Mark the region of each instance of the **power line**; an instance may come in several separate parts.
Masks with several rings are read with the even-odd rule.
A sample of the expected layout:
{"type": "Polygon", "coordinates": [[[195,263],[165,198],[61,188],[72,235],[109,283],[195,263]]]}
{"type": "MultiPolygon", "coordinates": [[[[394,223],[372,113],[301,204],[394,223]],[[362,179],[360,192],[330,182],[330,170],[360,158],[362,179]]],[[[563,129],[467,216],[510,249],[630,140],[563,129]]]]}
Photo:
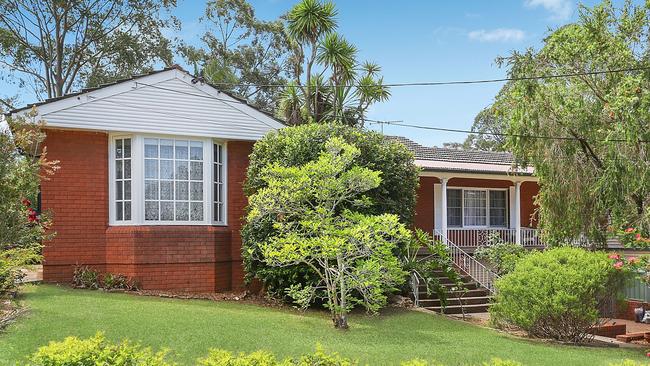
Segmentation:
{"type": "MultiPolygon", "coordinates": [[[[616,73],[629,72],[650,70],[650,66],[633,67],[616,69],[568,73],[517,77],[496,78],[492,79],[463,80],[420,82],[382,83],[376,86],[389,87],[433,86],[454,85],[480,84],[504,82],[562,78],[569,77],[590,76],[616,73]]],[[[293,88],[298,87],[304,87],[307,85],[301,84],[283,84],[279,83],[265,84],[243,83],[211,83],[212,85],[226,87],[289,87],[293,88]]],[[[355,84],[339,86],[341,87],[367,87],[367,85],[355,84]]]]}
{"type": "MultiPolygon", "coordinates": [[[[380,124],[383,129],[383,125],[388,125],[413,128],[427,130],[446,132],[460,133],[482,135],[488,135],[504,137],[532,138],[536,139],[557,140],[573,140],[578,141],[582,140],[587,141],[589,140],[583,139],[570,136],[553,136],[535,135],[515,134],[494,132],[476,131],[457,129],[427,126],[405,123],[402,121],[385,121],[369,119],[365,119],[366,122],[373,124],[380,124]]],[[[621,139],[609,139],[605,140],[594,140],[598,142],[629,142],[629,140],[621,139]]],[[[646,140],[640,140],[634,142],[645,143],[650,142],[646,140]]]]}

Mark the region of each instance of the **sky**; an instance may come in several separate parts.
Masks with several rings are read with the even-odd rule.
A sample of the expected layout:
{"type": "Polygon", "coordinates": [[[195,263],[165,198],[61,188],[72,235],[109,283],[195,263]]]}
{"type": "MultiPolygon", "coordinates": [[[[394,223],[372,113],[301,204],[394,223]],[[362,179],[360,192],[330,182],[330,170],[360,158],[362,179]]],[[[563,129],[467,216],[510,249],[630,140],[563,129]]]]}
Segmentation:
{"type": "MultiPolygon", "coordinates": [[[[489,79],[506,77],[507,70],[496,65],[494,60],[499,56],[506,56],[515,50],[524,50],[529,47],[540,48],[543,39],[553,29],[576,20],[578,16],[578,1],[572,0],[334,0],[338,13],[338,32],[357,46],[359,59],[372,61],[381,65],[385,83],[489,79]]],[[[367,118],[379,120],[396,120],[425,126],[460,129],[470,129],[477,113],[490,104],[503,83],[444,86],[427,86],[392,88],[389,101],[371,106],[367,118]]],[[[196,43],[204,30],[198,19],[204,12],[205,0],[177,0],[178,5],[174,13],[182,22],[182,29],[174,34],[190,43],[196,43]]],[[[406,127],[384,126],[383,133],[405,136],[427,146],[441,146],[445,142],[463,142],[465,134],[418,130],[406,127]]],[[[250,0],[259,19],[274,20],[289,10],[298,0],[250,0]]],[[[581,4],[592,7],[599,0],[584,0],[581,4]]],[[[615,5],[621,5],[624,0],[614,0],[615,5]]],[[[31,102],[30,98],[23,96],[23,102],[31,102]]],[[[11,90],[5,89],[4,94],[10,94],[11,90]]]]}

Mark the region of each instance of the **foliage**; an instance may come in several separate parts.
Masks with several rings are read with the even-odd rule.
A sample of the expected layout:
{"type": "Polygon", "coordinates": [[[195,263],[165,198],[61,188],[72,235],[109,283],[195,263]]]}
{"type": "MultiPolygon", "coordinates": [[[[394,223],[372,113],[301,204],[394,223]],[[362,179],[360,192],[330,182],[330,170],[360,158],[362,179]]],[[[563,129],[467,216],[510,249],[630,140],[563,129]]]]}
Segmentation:
{"type": "Polygon", "coordinates": [[[471,128],[472,133],[468,134],[464,142],[460,143],[444,143],[442,147],[470,150],[495,151],[506,151],[506,139],[505,134],[507,127],[507,122],[501,116],[497,114],[491,105],[478,113],[471,128]]]}
{"type": "Polygon", "coordinates": [[[604,252],[591,252],[580,248],[562,247],[530,254],[517,262],[513,271],[496,281],[497,294],[494,305],[490,309],[491,317],[497,324],[517,326],[533,336],[571,342],[580,342],[590,338],[587,331],[599,322],[599,310],[605,304],[616,299],[626,280],[634,275],[634,268],[616,264],[621,260],[609,257],[604,252]]]}
{"type": "Polygon", "coordinates": [[[390,91],[383,83],[383,79],[379,74],[381,70],[378,64],[370,62],[359,62],[357,58],[357,48],[336,32],[337,24],[336,20],[337,12],[333,3],[316,0],[300,0],[289,12],[286,17],[286,32],[289,37],[289,43],[292,54],[288,61],[295,76],[293,82],[284,89],[277,115],[291,125],[296,125],[311,122],[321,122],[338,121],[351,126],[363,126],[366,111],[374,103],[387,100],[390,96],[390,91]]]}
{"type": "Polygon", "coordinates": [[[175,0],[119,0],[108,2],[89,0],[50,2],[46,4],[38,0],[21,1],[15,0],[0,1],[0,63],[8,70],[8,75],[21,86],[30,87],[39,99],[58,97],[68,93],[81,86],[94,86],[114,80],[151,70],[154,65],[160,62],[171,64],[172,58],[170,43],[162,34],[164,28],[176,28],[175,18],[162,18],[161,13],[175,7],[175,0]]]}
{"type": "Polygon", "coordinates": [[[636,248],[647,248],[650,244],[650,237],[644,237],[642,232],[634,227],[629,227],[624,230],[618,230],[617,235],[623,245],[627,247],[636,248]]]}
{"type": "Polygon", "coordinates": [[[122,274],[105,273],[102,277],[101,280],[102,287],[107,290],[123,290],[132,291],[137,290],[137,286],[134,280],[122,274]]]}
{"type": "MultiPolygon", "coordinates": [[[[294,283],[287,289],[290,297],[302,308],[306,308],[316,299],[323,299],[327,308],[331,311],[336,328],[347,328],[347,313],[356,304],[364,305],[369,312],[375,312],[386,303],[386,292],[404,280],[404,274],[394,253],[398,245],[408,240],[409,232],[404,225],[400,224],[395,214],[366,215],[350,210],[356,207],[366,207],[370,199],[362,194],[380,185],[380,172],[356,165],[355,161],[361,151],[336,136],[327,141],[323,151],[318,158],[301,166],[284,166],[278,163],[272,164],[262,170],[261,177],[266,186],[249,197],[250,204],[246,222],[253,223],[268,219],[272,220],[274,233],[259,244],[260,260],[270,266],[279,267],[301,265],[309,267],[317,277],[318,281],[304,284],[294,283]]],[[[248,256],[255,254],[253,249],[248,249],[248,256]]]]}
{"type": "Polygon", "coordinates": [[[646,69],[636,71],[608,72],[601,71],[647,67],[647,45],[649,41],[650,21],[649,5],[636,5],[626,1],[619,10],[606,0],[592,8],[580,7],[578,21],[555,30],[545,39],[542,49],[516,52],[498,61],[509,66],[509,78],[527,78],[508,83],[498,96],[495,105],[498,118],[507,120],[508,149],[513,151],[521,165],[533,164],[541,187],[538,197],[540,227],[547,243],[565,242],[584,234],[596,244],[605,244],[607,224],[618,228],[637,227],[646,237],[650,235],[650,143],[650,107],[650,72],[646,69]],[[536,75],[567,75],[550,78],[529,78],[536,75]]]}
{"type": "Polygon", "coordinates": [[[51,342],[46,346],[41,347],[31,356],[29,366],[135,366],[169,366],[174,365],[165,360],[166,354],[165,350],[154,354],[150,348],[144,348],[126,341],[116,345],[109,343],[102,334],[98,333],[93,337],[86,339],[80,339],[76,337],[68,337],[60,342],[51,342]]]}
{"type": "Polygon", "coordinates": [[[100,272],[88,266],[75,266],[72,278],[72,282],[74,286],[80,288],[93,289],[97,289],[101,286],[100,279],[100,272]]]}
{"type": "Polygon", "coordinates": [[[435,273],[440,270],[445,278],[446,277],[453,282],[452,291],[462,290],[464,286],[462,279],[455,269],[447,247],[442,242],[434,242],[432,236],[417,227],[413,232],[408,243],[402,250],[400,257],[401,267],[405,271],[411,276],[416,276],[419,282],[423,282],[427,289],[427,294],[431,294],[435,293],[441,301],[442,311],[446,305],[448,294],[447,287],[440,282],[440,277],[435,273]],[[430,253],[425,257],[419,256],[419,252],[423,247],[430,253]]]}
{"type": "Polygon", "coordinates": [[[480,260],[488,261],[497,274],[501,276],[512,271],[518,261],[529,253],[522,245],[503,241],[498,233],[494,232],[489,235],[487,245],[479,247],[475,252],[475,257],[480,260]]]}
{"type": "Polygon", "coordinates": [[[189,62],[200,68],[200,74],[209,82],[214,84],[221,90],[235,94],[252,102],[255,106],[271,113],[276,108],[280,92],[278,85],[284,85],[288,79],[293,77],[292,70],[287,65],[289,54],[289,44],[281,21],[264,21],[257,18],[253,8],[246,0],[212,0],[207,2],[204,15],[199,21],[209,27],[201,38],[202,44],[200,48],[185,44],[179,48],[189,62]]]}
{"type": "MultiPolygon", "coordinates": [[[[277,163],[289,167],[303,165],[318,158],[325,146],[325,142],[334,137],[338,137],[355,146],[360,150],[353,164],[381,172],[381,180],[379,186],[363,193],[369,198],[369,205],[364,207],[355,207],[345,204],[342,208],[354,209],[361,213],[373,215],[387,213],[399,215],[401,222],[411,223],[413,218],[418,180],[418,168],[414,165],[412,154],[401,144],[387,140],[380,134],[335,124],[328,125],[312,124],[287,128],[268,134],[255,144],[248,167],[245,191],[249,197],[268,185],[263,179],[262,170],[277,163]]],[[[242,232],[243,240],[243,256],[247,275],[250,279],[254,276],[262,280],[270,292],[277,294],[291,284],[300,283],[316,279],[308,268],[304,266],[272,268],[257,259],[260,255],[259,244],[267,240],[273,233],[273,218],[269,216],[246,222],[242,232]]]]}
{"type": "Polygon", "coordinates": [[[38,213],[31,202],[37,199],[40,181],[53,174],[57,168],[57,161],[48,161],[46,149],[40,146],[45,136],[41,130],[43,124],[34,122],[30,113],[30,120],[20,119],[9,121],[11,130],[0,131],[0,211],[2,215],[0,222],[0,296],[15,290],[17,281],[23,276],[20,269],[26,265],[36,263],[40,260],[42,241],[52,237],[54,233],[48,232],[51,222],[49,213],[38,213]]]}

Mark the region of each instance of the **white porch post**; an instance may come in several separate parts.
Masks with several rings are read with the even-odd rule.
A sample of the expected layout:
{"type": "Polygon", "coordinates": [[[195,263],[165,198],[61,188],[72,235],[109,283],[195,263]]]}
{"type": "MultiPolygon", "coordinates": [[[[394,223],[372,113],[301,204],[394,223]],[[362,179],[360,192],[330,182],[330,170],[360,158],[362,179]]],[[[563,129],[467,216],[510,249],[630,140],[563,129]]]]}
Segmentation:
{"type": "Polygon", "coordinates": [[[516,239],[516,243],[521,245],[521,182],[515,182],[515,217],[516,239]]]}
{"type": "Polygon", "coordinates": [[[440,178],[441,184],[441,231],[446,238],[448,238],[447,219],[447,186],[448,178],[440,178]]]}

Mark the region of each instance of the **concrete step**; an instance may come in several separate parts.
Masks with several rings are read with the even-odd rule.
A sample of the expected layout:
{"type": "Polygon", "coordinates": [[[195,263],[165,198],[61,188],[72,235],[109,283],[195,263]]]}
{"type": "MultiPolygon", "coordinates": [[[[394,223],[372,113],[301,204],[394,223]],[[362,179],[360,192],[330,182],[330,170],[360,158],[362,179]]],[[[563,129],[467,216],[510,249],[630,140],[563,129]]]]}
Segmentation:
{"type": "MultiPolygon", "coordinates": [[[[468,290],[471,290],[476,289],[481,287],[478,283],[474,282],[466,282],[461,286],[468,290]]],[[[450,283],[441,283],[441,285],[448,289],[448,290],[453,287],[457,287],[458,286],[454,283],[448,282],[450,283]]],[[[419,291],[422,292],[426,292],[427,287],[426,285],[421,283],[418,287],[419,291]]]]}
{"type": "MultiPolygon", "coordinates": [[[[461,303],[464,305],[473,305],[490,304],[492,297],[490,296],[478,296],[476,297],[450,298],[447,298],[447,306],[460,305],[461,303]]],[[[440,307],[441,303],[440,299],[420,299],[420,307],[440,307]]]]}
{"type": "MultiPolygon", "coordinates": [[[[445,307],[443,313],[446,314],[462,314],[463,312],[468,313],[480,313],[487,312],[489,308],[489,304],[476,304],[474,305],[463,305],[462,307],[459,305],[452,305],[445,307]]],[[[424,307],[424,308],[440,313],[441,311],[441,306],[432,306],[430,307],[424,307]]]]}
{"type": "MultiPolygon", "coordinates": [[[[447,291],[447,299],[453,298],[457,298],[462,295],[463,298],[470,297],[482,297],[491,295],[487,289],[483,288],[479,288],[475,289],[469,290],[464,293],[460,291],[447,291]]],[[[437,299],[438,295],[436,293],[428,294],[425,289],[424,291],[419,291],[418,295],[420,300],[427,299],[437,299]]]]}

